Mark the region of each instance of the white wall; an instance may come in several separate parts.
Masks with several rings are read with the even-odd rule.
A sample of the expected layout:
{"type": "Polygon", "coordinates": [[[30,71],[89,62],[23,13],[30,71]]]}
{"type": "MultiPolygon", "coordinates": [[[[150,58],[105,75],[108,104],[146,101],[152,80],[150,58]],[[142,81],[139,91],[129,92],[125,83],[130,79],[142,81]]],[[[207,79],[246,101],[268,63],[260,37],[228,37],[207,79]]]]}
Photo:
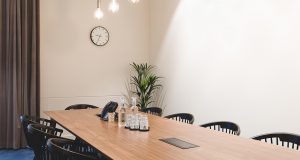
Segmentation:
{"type": "Polygon", "coordinates": [[[119,100],[119,95],[126,90],[124,83],[128,77],[129,63],[134,62],[147,62],[149,54],[149,5],[147,0],[144,0],[135,5],[124,0],[120,0],[120,10],[117,14],[113,14],[107,11],[109,1],[103,0],[103,4],[105,15],[104,19],[100,21],[95,19],[93,15],[96,8],[96,0],[41,0],[41,19],[41,98],[41,102],[42,112],[46,110],[60,110],[71,104],[80,103],[87,103],[102,106],[108,101],[112,99],[119,100]],[[92,44],[90,40],[90,32],[94,27],[99,25],[103,25],[109,30],[111,38],[108,44],[104,47],[98,47],[92,44]]]}
{"type": "Polygon", "coordinates": [[[282,131],[292,132],[300,134],[300,127],[298,126],[300,109],[300,30],[300,0],[294,0],[180,0],[151,0],[151,43],[150,47],[151,51],[150,62],[158,66],[160,73],[164,75],[168,92],[167,108],[165,114],[180,112],[189,112],[194,114],[196,118],[195,124],[224,120],[233,121],[239,124],[242,130],[242,136],[248,137],[267,132],[282,131]]]}
{"type": "MultiPolygon", "coordinates": [[[[105,17],[102,21],[94,20],[93,15],[96,5],[96,0],[41,0],[41,97],[42,111],[63,109],[67,106],[76,103],[89,103],[101,106],[111,99],[118,100],[121,93],[125,92],[124,81],[127,77],[129,68],[128,64],[132,62],[150,62],[158,67],[159,74],[165,77],[165,86],[167,90],[167,97],[165,114],[180,112],[192,112],[196,118],[195,125],[212,121],[227,120],[236,122],[242,127],[242,135],[247,137],[266,132],[281,131],[294,132],[300,134],[300,128],[294,125],[299,119],[300,73],[299,55],[300,29],[300,1],[296,0],[173,0],[143,0],[135,5],[131,4],[126,0],[120,0],[121,11],[115,15],[105,10],[105,17]],[[90,30],[97,25],[103,25],[110,31],[111,39],[106,47],[95,47],[89,39],[90,30]]],[[[109,1],[103,0],[103,6],[107,7],[109,1]]]]}

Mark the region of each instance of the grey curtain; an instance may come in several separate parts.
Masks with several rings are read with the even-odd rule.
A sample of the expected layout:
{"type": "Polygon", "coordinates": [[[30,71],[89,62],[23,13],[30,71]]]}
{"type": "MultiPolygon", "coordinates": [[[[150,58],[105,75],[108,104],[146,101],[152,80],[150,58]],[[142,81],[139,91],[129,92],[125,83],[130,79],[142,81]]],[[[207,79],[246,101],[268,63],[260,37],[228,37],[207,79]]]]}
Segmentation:
{"type": "Polygon", "coordinates": [[[20,114],[25,114],[33,116],[39,116],[40,112],[39,100],[40,96],[39,89],[39,23],[39,0],[0,0],[0,53],[1,51],[0,60],[0,138],[0,148],[18,148],[26,146],[25,141],[19,118],[20,114]]]}

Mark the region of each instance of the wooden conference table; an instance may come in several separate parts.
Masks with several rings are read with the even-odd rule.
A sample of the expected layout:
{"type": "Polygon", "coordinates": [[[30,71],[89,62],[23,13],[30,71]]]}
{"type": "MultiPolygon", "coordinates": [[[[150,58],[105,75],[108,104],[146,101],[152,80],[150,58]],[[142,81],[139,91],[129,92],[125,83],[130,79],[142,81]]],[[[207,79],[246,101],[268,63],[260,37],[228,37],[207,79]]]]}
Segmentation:
{"type": "Polygon", "coordinates": [[[292,150],[258,141],[231,135],[199,127],[170,120],[155,116],[149,115],[150,132],[130,131],[124,128],[119,128],[117,122],[111,123],[100,120],[96,115],[101,109],[89,109],[87,110],[55,111],[45,112],[48,116],[69,131],[114,160],[173,160],[300,160],[300,151],[292,150]],[[161,141],[158,139],[165,138],[173,138],[173,137],[192,143],[201,147],[186,149],[181,149],[161,141]]]}

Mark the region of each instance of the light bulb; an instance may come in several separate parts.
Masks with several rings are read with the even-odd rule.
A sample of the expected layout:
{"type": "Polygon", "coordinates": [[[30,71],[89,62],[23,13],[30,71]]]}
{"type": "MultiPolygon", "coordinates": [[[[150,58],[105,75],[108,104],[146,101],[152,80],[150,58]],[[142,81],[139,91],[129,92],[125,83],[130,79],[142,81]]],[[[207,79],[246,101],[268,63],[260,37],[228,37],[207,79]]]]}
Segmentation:
{"type": "Polygon", "coordinates": [[[137,3],[141,0],[129,0],[133,3],[137,3]]]}
{"type": "Polygon", "coordinates": [[[119,10],[119,2],[118,4],[117,0],[112,0],[109,6],[109,10],[110,10],[114,13],[118,12],[119,10]]]}
{"type": "Polygon", "coordinates": [[[104,15],[103,12],[100,7],[98,8],[97,8],[94,14],[95,18],[99,19],[99,20],[103,18],[104,15]]]}

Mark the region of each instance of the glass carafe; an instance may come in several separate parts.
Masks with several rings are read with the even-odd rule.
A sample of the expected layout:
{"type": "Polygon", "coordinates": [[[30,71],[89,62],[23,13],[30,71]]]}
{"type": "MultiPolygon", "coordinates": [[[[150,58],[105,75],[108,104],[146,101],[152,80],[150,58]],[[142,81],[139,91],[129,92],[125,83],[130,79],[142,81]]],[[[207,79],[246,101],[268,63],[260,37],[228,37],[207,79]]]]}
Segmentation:
{"type": "Polygon", "coordinates": [[[118,126],[120,127],[125,126],[126,116],[126,111],[125,102],[125,98],[123,97],[121,97],[121,101],[118,112],[118,126]]]}

